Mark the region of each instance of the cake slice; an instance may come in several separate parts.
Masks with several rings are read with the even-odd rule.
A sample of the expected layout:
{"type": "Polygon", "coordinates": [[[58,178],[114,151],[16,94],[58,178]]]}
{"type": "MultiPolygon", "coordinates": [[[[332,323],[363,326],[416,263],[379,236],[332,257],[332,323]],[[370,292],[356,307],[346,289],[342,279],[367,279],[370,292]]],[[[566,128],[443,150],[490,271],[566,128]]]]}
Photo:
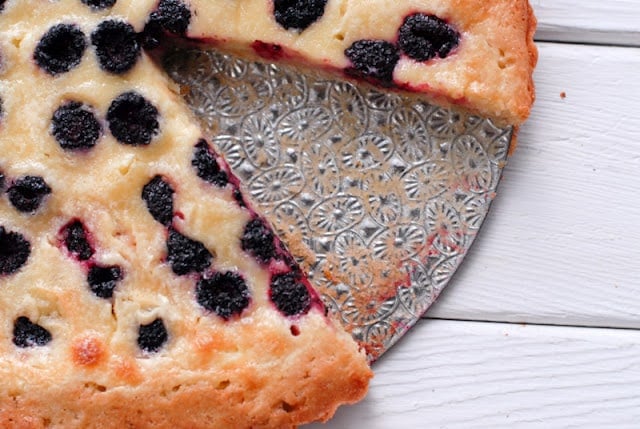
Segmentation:
{"type": "Polygon", "coordinates": [[[285,428],[330,417],[339,405],[357,401],[365,395],[371,373],[365,357],[351,337],[329,318],[320,299],[284,246],[242,193],[239,182],[207,140],[172,85],[141,48],[140,37],[125,15],[110,14],[108,0],[9,0],[0,6],[0,192],[0,428],[285,428]]]}
{"type": "Polygon", "coordinates": [[[405,0],[253,0],[231,1],[193,0],[160,0],[157,4],[135,0],[118,0],[111,12],[130,16],[137,28],[145,28],[148,46],[156,44],[163,32],[201,41],[244,56],[291,63],[315,70],[357,79],[392,89],[415,93],[421,97],[441,105],[455,105],[504,125],[519,125],[528,117],[534,98],[532,72],[537,60],[537,51],[533,41],[536,21],[527,0],[405,0]],[[151,3],[153,10],[148,16],[137,6],[142,3],[151,3]]]}

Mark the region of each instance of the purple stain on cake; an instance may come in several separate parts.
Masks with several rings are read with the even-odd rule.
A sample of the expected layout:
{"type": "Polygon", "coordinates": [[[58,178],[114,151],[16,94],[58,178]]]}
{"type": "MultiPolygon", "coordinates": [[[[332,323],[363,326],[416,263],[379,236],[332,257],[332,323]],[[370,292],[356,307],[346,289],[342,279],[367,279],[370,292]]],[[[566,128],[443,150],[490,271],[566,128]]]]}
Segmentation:
{"type": "Polygon", "coordinates": [[[158,222],[166,226],[171,224],[173,217],[173,195],[175,191],[169,183],[160,175],[155,175],[147,184],[143,186],[141,197],[146,204],[147,208],[154,219],[158,222]]]}
{"type": "Polygon", "coordinates": [[[154,353],[159,351],[164,346],[168,339],[168,333],[162,318],[157,318],[151,323],[139,326],[137,342],[138,345],[141,350],[148,353],[154,353]]]}
{"type": "Polygon", "coordinates": [[[118,266],[107,266],[95,265],[90,267],[87,278],[89,288],[97,297],[105,299],[111,298],[118,283],[123,277],[122,269],[118,266]]]}
{"type": "Polygon", "coordinates": [[[273,0],[274,10],[273,12],[276,22],[285,29],[304,30],[323,16],[325,11],[327,0],[273,0]]]}
{"type": "Polygon", "coordinates": [[[151,141],[159,132],[158,111],[156,107],[144,97],[138,93],[133,91],[129,91],[119,95],[112,102],[107,112],[107,119],[111,134],[121,143],[134,146],[143,145],[148,145],[151,141]]]}
{"type": "Polygon", "coordinates": [[[293,271],[287,273],[274,275],[271,280],[270,290],[269,295],[271,300],[278,310],[287,316],[295,316],[307,313],[311,307],[312,303],[312,297],[306,284],[302,281],[303,277],[301,273],[297,271],[293,271]]]}
{"type": "Polygon", "coordinates": [[[88,238],[88,234],[82,222],[76,219],[67,224],[61,229],[60,234],[62,241],[70,254],[81,261],[87,261],[93,256],[94,250],[91,245],[88,238]]]}
{"type": "Polygon", "coordinates": [[[78,150],[91,148],[96,144],[102,133],[102,128],[91,107],[77,101],[69,101],[57,108],[52,117],[51,124],[51,132],[58,144],[65,150],[78,150]]]}
{"type": "Polygon", "coordinates": [[[82,57],[87,46],[86,38],[84,34],[77,26],[70,24],[57,24],[49,29],[41,38],[36,47],[34,54],[34,59],[38,66],[50,75],[56,75],[67,72],[80,64],[82,57]]]}
{"type": "Polygon", "coordinates": [[[344,71],[349,75],[367,80],[372,79],[382,84],[390,84],[393,79],[393,71],[400,57],[399,51],[397,47],[391,43],[383,40],[358,40],[345,50],[345,54],[352,64],[344,71]]]}
{"type": "Polygon", "coordinates": [[[220,187],[224,187],[228,184],[229,180],[227,172],[223,170],[217,160],[216,154],[205,139],[200,139],[196,145],[191,163],[195,169],[197,174],[202,180],[220,187]]]}
{"type": "Polygon", "coordinates": [[[234,316],[240,315],[249,305],[251,296],[249,289],[244,279],[240,274],[232,272],[216,272],[208,278],[201,278],[196,285],[196,298],[198,303],[207,310],[215,313],[222,318],[227,320],[234,316]]]}
{"type": "Polygon", "coordinates": [[[460,39],[460,34],[450,25],[436,16],[423,13],[415,13],[405,18],[403,23],[399,30],[398,43],[400,48],[404,54],[417,61],[427,61],[437,56],[440,58],[445,58],[458,46],[460,39]]]}
{"type": "Polygon", "coordinates": [[[13,274],[25,265],[31,253],[31,246],[28,240],[20,233],[12,231],[7,231],[4,226],[0,226],[0,275],[6,275],[13,274]]]}
{"type": "Polygon", "coordinates": [[[81,0],[83,4],[84,4],[94,10],[101,10],[111,8],[116,2],[116,0],[81,0]]]}
{"type": "Polygon", "coordinates": [[[47,184],[42,177],[36,176],[25,176],[15,180],[10,186],[7,191],[10,203],[19,211],[25,213],[33,213],[40,207],[45,197],[53,191],[47,184]]]}
{"type": "Polygon", "coordinates": [[[26,316],[20,316],[14,321],[13,334],[13,343],[20,348],[24,348],[40,346],[44,346],[49,343],[52,339],[51,333],[46,329],[39,325],[32,322],[26,316]]]}
{"type": "Polygon", "coordinates": [[[180,275],[185,275],[191,273],[198,273],[202,272],[210,266],[213,256],[211,252],[200,242],[185,236],[173,228],[169,228],[168,238],[166,243],[167,251],[167,260],[175,274],[180,275]]]}
{"type": "Polygon", "coordinates": [[[96,55],[101,69],[113,74],[122,74],[127,72],[133,68],[140,57],[141,51],[141,47],[138,41],[138,37],[133,27],[128,23],[118,20],[108,20],[100,23],[91,35],[91,42],[95,49],[96,55]]]}

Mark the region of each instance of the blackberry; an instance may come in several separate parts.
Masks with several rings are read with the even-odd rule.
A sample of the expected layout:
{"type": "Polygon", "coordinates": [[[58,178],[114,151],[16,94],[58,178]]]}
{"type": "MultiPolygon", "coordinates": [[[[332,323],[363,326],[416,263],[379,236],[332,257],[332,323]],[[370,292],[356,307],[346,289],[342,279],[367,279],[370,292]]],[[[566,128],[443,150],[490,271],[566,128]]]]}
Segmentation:
{"type": "Polygon", "coordinates": [[[17,346],[23,348],[38,346],[43,346],[50,342],[52,338],[51,333],[40,325],[33,323],[26,316],[20,316],[14,321],[13,336],[13,343],[17,346]]]}
{"type": "Polygon", "coordinates": [[[159,132],[158,109],[141,95],[135,92],[131,91],[119,95],[112,102],[107,112],[107,119],[111,133],[120,143],[136,146],[149,144],[154,136],[159,132]]]}
{"type": "Polygon", "coordinates": [[[102,128],[90,107],[76,101],[70,101],[57,108],[53,115],[52,120],[51,133],[62,148],[67,150],[86,149],[93,147],[101,135],[102,128]]]}
{"type": "Polygon", "coordinates": [[[4,189],[5,183],[5,178],[4,174],[0,171],[0,191],[1,193],[4,189]]]}
{"type": "Polygon", "coordinates": [[[270,297],[276,308],[287,316],[293,316],[307,313],[311,305],[311,297],[305,284],[301,281],[301,275],[296,272],[290,272],[285,274],[280,274],[273,277],[271,281],[270,292],[270,297]]]}
{"type": "Polygon", "coordinates": [[[0,0],[0,12],[2,12],[4,8],[4,6],[5,0],[0,0]]]}
{"type": "Polygon", "coordinates": [[[84,34],[77,26],[70,24],[57,24],[49,29],[41,38],[36,47],[34,54],[34,60],[43,70],[51,75],[55,75],[67,72],[77,66],[80,62],[87,46],[86,38],[84,34]]]}
{"type": "Polygon", "coordinates": [[[441,58],[445,58],[452,50],[458,46],[460,38],[460,34],[444,21],[436,16],[422,13],[416,13],[407,17],[400,28],[398,42],[401,50],[408,56],[417,61],[426,61],[433,58],[437,55],[441,58]]]}
{"type": "Polygon", "coordinates": [[[273,233],[264,220],[258,217],[256,217],[246,224],[241,241],[241,245],[242,249],[257,258],[259,262],[266,263],[276,256],[275,238],[273,233]]]}
{"type": "Polygon", "coordinates": [[[138,42],[137,35],[133,27],[128,23],[118,20],[108,20],[100,23],[91,35],[91,42],[95,48],[96,53],[100,67],[107,72],[115,74],[122,74],[132,69],[135,65],[141,53],[141,47],[138,42]]]}
{"type": "Polygon", "coordinates": [[[347,73],[357,77],[376,79],[384,83],[390,83],[393,79],[393,71],[400,57],[398,49],[395,45],[383,40],[360,40],[353,43],[350,47],[345,50],[345,54],[352,64],[352,66],[346,70],[347,73]]]}
{"type": "Polygon", "coordinates": [[[31,213],[37,210],[46,196],[51,193],[51,189],[41,177],[37,176],[24,176],[14,181],[14,183],[9,187],[8,192],[9,199],[12,204],[18,211],[26,213],[31,213]]]}
{"type": "Polygon", "coordinates": [[[168,182],[163,179],[161,175],[156,175],[143,187],[141,197],[145,202],[148,209],[153,218],[160,223],[166,226],[171,224],[173,216],[173,198],[174,190],[168,182]]]}
{"type": "Polygon", "coordinates": [[[3,226],[0,226],[0,275],[4,275],[11,274],[17,271],[26,264],[31,252],[31,245],[22,234],[10,231],[7,232],[3,226]]]}
{"type": "Polygon", "coordinates": [[[246,203],[244,197],[240,188],[239,187],[235,187],[232,194],[234,199],[238,204],[241,207],[245,207],[246,209],[246,203]]]}
{"type": "Polygon", "coordinates": [[[160,0],[158,7],[150,16],[149,23],[176,35],[185,35],[191,19],[191,12],[182,0],[160,0]]]}
{"type": "Polygon", "coordinates": [[[83,224],[78,220],[73,220],[62,228],[61,233],[64,243],[70,253],[74,255],[78,260],[85,261],[90,259],[94,255],[94,250],[91,246],[87,238],[87,234],[83,224]]]}
{"type": "Polygon", "coordinates": [[[98,10],[110,8],[116,3],[116,0],[81,0],[83,4],[84,4],[90,7],[95,10],[98,10]]]}
{"type": "Polygon", "coordinates": [[[162,319],[158,318],[148,324],[139,326],[137,343],[141,350],[145,352],[152,353],[159,351],[168,339],[168,333],[162,319]]]}
{"type": "Polygon", "coordinates": [[[117,284],[122,278],[122,269],[118,266],[104,266],[94,265],[89,270],[87,280],[91,291],[98,297],[107,299],[112,297],[117,284]]]}
{"type": "Polygon", "coordinates": [[[229,272],[222,273],[217,272],[210,278],[203,278],[198,281],[196,288],[196,292],[197,302],[206,310],[214,312],[219,316],[226,320],[233,316],[241,314],[243,310],[248,307],[250,300],[250,292],[244,279],[240,274],[229,272]]]}
{"type": "Polygon", "coordinates": [[[327,0],[274,0],[274,15],[277,23],[286,29],[304,30],[323,16],[327,0]]]}
{"type": "Polygon", "coordinates": [[[168,239],[166,244],[168,253],[167,260],[169,262],[174,273],[178,275],[185,275],[192,272],[201,272],[208,268],[211,263],[213,256],[201,242],[191,239],[183,235],[174,229],[170,227],[168,239]]]}
{"type": "Polygon", "coordinates": [[[222,187],[226,186],[228,182],[228,176],[226,172],[221,169],[212,150],[208,144],[203,138],[196,144],[193,157],[191,163],[196,170],[198,176],[202,179],[217,186],[222,187]]]}

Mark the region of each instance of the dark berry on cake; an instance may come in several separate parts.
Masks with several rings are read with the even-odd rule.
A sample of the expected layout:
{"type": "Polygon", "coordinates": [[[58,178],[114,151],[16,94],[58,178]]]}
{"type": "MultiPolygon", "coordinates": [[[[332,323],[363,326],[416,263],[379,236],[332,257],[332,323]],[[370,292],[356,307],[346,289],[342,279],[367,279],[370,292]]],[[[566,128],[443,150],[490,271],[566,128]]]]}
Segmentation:
{"type": "Polygon", "coordinates": [[[266,263],[276,256],[276,250],[273,233],[264,220],[258,217],[255,217],[246,224],[241,241],[241,245],[242,249],[252,255],[261,263],[266,263]]]}
{"type": "Polygon", "coordinates": [[[436,16],[422,13],[416,13],[407,17],[400,28],[398,42],[401,49],[407,56],[417,61],[426,61],[435,57],[445,58],[452,50],[458,46],[460,38],[460,34],[444,21],[436,16]]]}
{"type": "Polygon", "coordinates": [[[0,0],[0,12],[2,12],[4,8],[4,6],[5,0],[0,0]]]}
{"type": "Polygon", "coordinates": [[[345,50],[345,54],[351,62],[352,66],[347,68],[346,72],[353,76],[378,80],[382,83],[390,83],[393,79],[393,72],[396,65],[399,60],[400,55],[397,47],[391,43],[381,40],[360,40],[353,43],[350,47],[345,50]]]}
{"type": "Polygon", "coordinates": [[[11,274],[19,270],[27,261],[31,252],[31,245],[22,234],[12,231],[8,231],[2,226],[0,226],[0,275],[6,275],[11,274]]]}
{"type": "Polygon", "coordinates": [[[4,174],[0,171],[0,191],[1,193],[4,189],[5,183],[5,178],[4,174]]]}
{"type": "Polygon", "coordinates": [[[98,297],[107,299],[112,297],[115,288],[123,276],[121,268],[117,266],[106,266],[94,265],[89,270],[87,278],[90,290],[98,297]]]}
{"type": "Polygon", "coordinates": [[[150,16],[149,22],[171,33],[178,35],[184,35],[189,25],[191,18],[191,12],[182,0],[160,0],[158,7],[150,16]]]}
{"type": "Polygon", "coordinates": [[[250,292],[243,277],[239,273],[228,272],[222,273],[216,272],[209,278],[203,278],[198,281],[196,288],[196,295],[197,301],[203,308],[216,314],[226,320],[233,316],[241,314],[243,310],[248,307],[250,300],[250,292]]]}
{"type": "Polygon", "coordinates": [[[192,165],[196,170],[197,174],[201,179],[218,186],[223,187],[227,185],[228,181],[228,176],[226,172],[221,169],[216,159],[215,154],[208,144],[203,138],[195,145],[194,155],[192,159],[192,165]]]}
{"type": "Polygon", "coordinates": [[[18,211],[26,213],[31,213],[37,210],[46,196],[51,193],[51,189],[41,177],[37,176],[25,176],[15,180],[9,188],[7,192],[11,203],[18,211]]]}
{"type": "Polygon", "coordinates": [[[88,106],[76,101],[70,101],[60,106],[53,114],[51,132],[58,143],[63,149],[71,150],[80,149],[87,149],[93,147],[101,135],[102,127],[94,114],[88,106]]]}
{"type": "Polygon", "coordinates": [[[196,273],[201,272],[208,268],[211,263],[213,256],[205,246],[201,242],[188,238],[177,231],[173,228],[170,228],[167,243],[167,259],[174,273],[178,275],[184,275],[195,272],[196,273]]]}
{"type": "Polygon", "coordinates": [[[246,207],[246,203],[244,199],[244,197],[240,188],[236,186],[233,190],[233,197],[240,207],[246,207]]]}
{"type": "Polygon", "coordinates": [[[173,216],[173,198],[174,190],[168,182],[164,180],[162,176],[156,175],[143,187],[141,197],[145,202],[148,209],[153,218],[160,223],[166,226],[171,224],[173,216]]]}
{"type": "Polygon", "coordinates": [[[90,259],[94,253],[94,250],[91,246],[88,240],[86,231],[83,224],[80,220],[73,220],[62,228],[61,233],[62,239],[68,251],[80,261],[85,261],[90,259]]]}
{"type": "Polygon", "coordinates": [[[270,297],[277,309],[287,316],[293,316],[307,313],[311,305],[311,296],[305,284],[301,280],[300,274],[295,272],[288,272],[290,273],[276,275],[271,279],[270,297]]]}
{"type": "Polygon", "coordinates": [[[106,9],[112,7],[116,2],[116,0],[81,0],[83,4],[84,4],[96,10],[106,9]]]}
{"type": "Polygon", "coordinates": [[[41,326],[32,322],[26,316],[20,316],[14,321],[13,336],[13,343],[17,346],[23,348],[38,346],[43,346],[50,342],[52,338],[50,332],[41,326]]]}
{"type": "Polygon", "coordinates": [[[80,63],[85,50],[87,46],[85,35],[77,26],[70,24],[57,24],[49,29],[42,37],[36,47],[34,54],[34,60],[43,70],[52,75],[68,72],[80,63]]]}
{"type": "Polygon", "coordinates": [[[107,72],[115,74],[122,74],[132,69],[140,56],[141,48],[138,42],[138,37],[133,27],[128,23],[118,20],[108,20],[101,22],[91,35],[91,42],[95,48],[96,53],[100,67],[107,72]]]}
{"type": "Polygon", "coordinates": [[[158,112],[157,108],[141,95],[135,92],[132,91],[121,94],[112,101],[107,113],[107,119],[111,133],[120,143],[131,145],[146,145],[150,143],[153,137],[157,134],[159,129],[158,112]]]}
{"type": "Polygon", "coordinates": [[[274,15],[277,23],[286,29],[304,30],[323,16],[327,0],[274,0],[274,15]]]}
{"type": "Polygon", "coordinates": [[[139,326],[137,343],[141,350],[145,352],[152,353],[159,351],[168,339],[168,333],[166,328],[162,319],[158,318],[148,324],[139,326]]]}

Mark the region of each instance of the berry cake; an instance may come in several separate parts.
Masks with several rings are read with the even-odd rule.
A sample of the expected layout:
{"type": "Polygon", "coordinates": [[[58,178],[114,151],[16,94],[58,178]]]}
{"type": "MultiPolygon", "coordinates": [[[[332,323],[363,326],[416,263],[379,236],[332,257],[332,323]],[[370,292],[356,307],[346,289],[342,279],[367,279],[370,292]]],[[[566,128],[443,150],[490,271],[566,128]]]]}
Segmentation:
{"type": "MultiPolygon", "coordinates": [[[[243,0],[239,1],[185,0],[160,0],[149,17],[142,9],[131,18],[136,28],[145,28],[145,45],[149,48],[157,45],[163,34],[175,35],[205,42],[244,56],[288,62],[309,68],[356,79],[392,89],[415,93],[428,100],[443,105],[455,105],[501,124],[519,125],[528,117],[534,98],[532,72],[537,60],[537,51],[533,41],[536,21],[527,0],[282,0],[243,0]]],[[[115,13],[130,13],[136,0],[119,0],[112,9],[115,13]]]]}
{"type": "MultiPolygon", "coordinates": [[[[284,246],[243,195],[237,179],[209,143],[168,80],[142,49],[151,38],[128,20],[125,1],[116,14],[114,0],[0,0],[0,401],[0,428],[284,428],[331,417],[338,405],[359,401],[366,392],[371,373],[365,357],[351,337],[329,319],[319,297],[284,246]]],[[[172,29],[160,12],[141,1],[135,5],[149,6],[150,22],[172,29]]]]}

